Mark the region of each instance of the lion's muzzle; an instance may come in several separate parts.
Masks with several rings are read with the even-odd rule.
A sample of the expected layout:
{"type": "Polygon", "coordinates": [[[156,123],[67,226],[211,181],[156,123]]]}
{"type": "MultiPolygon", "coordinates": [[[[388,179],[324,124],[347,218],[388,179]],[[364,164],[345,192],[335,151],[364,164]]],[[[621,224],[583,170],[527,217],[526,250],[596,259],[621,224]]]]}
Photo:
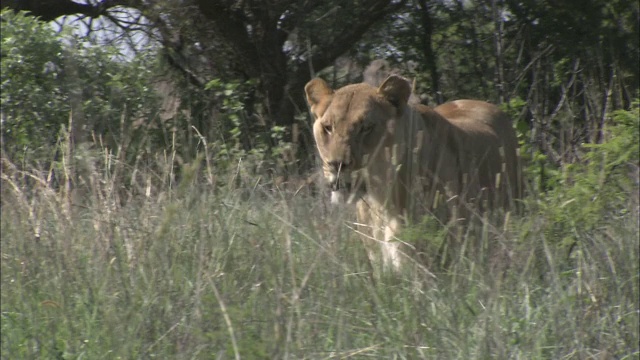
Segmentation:
{"type": "Polygon", "coordinates": [[[333,191],[347,191],[347,192],[351,190],[351,183],[348,174],[343,174],[338,175],[332,174],[327,178],[328,184],[332,192],[333,191]]]}
{"type": "Polygon", "coordinates": [[[350,180],[350,172],[348,164],[344,162],[340,161],[328,161],[327,164],[326,178],[330,187],[332,191],[344,190],[349,191],[351,187],[350,180]]]}
{"type": "Polygon", "coordinates": [[[349,204],[353,203],[364,194],[365,190],[364,184],[359,179],[356,172],[349,171],[342,168],[340,172],[329,172],[324,174],[331,192],[331,203],[336,204],[346,203],[349,204]]]}
{"type": "Polygon", "coordinates": [[[344,196],[343,192],[339,191],[331,191],[331,195],[330,200],[331,204],[340,204],[344,203],[344,196]]]}
{"type": "Polygon", "coordinates": [[[348,167],[344,162],[334,161],[330,161],[326,163],[325,172],[325,177],[331,192],[331,203],[336,204],[345,203],[345,197],[351,193],[351,173],[348,169],[348,167]]]}

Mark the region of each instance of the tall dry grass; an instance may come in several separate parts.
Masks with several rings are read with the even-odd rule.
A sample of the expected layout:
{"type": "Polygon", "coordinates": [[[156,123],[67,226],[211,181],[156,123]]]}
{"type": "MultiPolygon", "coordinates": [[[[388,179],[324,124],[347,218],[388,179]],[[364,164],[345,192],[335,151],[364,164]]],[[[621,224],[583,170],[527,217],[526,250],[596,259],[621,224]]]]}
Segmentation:
{"type": "MultiPolygon", "coordinates": [[[[99,358],[308,359],[339,358],[512,359],[638,359],[638,324],[639,274],[637,198],[629,196],[628,211],[612,217],[594,231],[576,234],[578,242],[565,249],[554,236],[554,218],[534,209],[525,216],[512,218],[508,227],[481,225],[464,229],[461,245],[468,246],[446,270],[431,269],[434,275],[410,264],[400,273],[381,272],[371,277],[371,266],[358,236],[352,230],[350,209],[328,207],[325,200],[300,189],[279,188],[269,181],[256,181],[242,162],[235,163],[233,174],[221,174],[206,155],[178,171],[172,152],[127,166],[106,150],[79,152],[52,172],[35,169],[21,170],[3,158],[1,216],[1,345],[3,358],[99,358]],[[212,186],[212,178],[225,179],[212,186]]],[[[437,230],[422,230],[423,237],[440,236],[437,230]]]]}

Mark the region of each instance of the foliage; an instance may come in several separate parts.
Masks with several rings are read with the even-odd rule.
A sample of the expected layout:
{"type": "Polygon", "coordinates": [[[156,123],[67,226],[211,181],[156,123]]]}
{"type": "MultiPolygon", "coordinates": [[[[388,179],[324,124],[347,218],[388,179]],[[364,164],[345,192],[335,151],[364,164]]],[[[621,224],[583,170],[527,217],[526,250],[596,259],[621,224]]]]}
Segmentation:
{"type": "MultiPolygon", "coordinates": [[[[122,9],[109,2],[99,1],[81,6],[40,7],[38,1],[18,5],[50,20],[61,14],[85,13],[85,24],[95,31],[94,17],[105,15],[100,23],[119,27],[126,34],[140,34],[141,29],[150,38],[161,39],[161,76],[174,69],[172,81],[181,83],[174,95],[180,99],[183,113],[159,126],[152,136],[164,146],[177,148],[186,162],[191,160],[202,137],[216,139],[221,128],[234,129],[234,124],[223,123],[227,117],[217,115],[226,105],[203,88],[213,77],[227,84],[243,84],[238,98],[243,108],[243,147],[246,151],[254,138],[269,138],[274,124],[285,140],[292,141],[295,123],[302,138],[294,148],[299,163],[310,164],[313,143],[307,117],[304,122],[295,121],[307,112],[302,88],[309,78],[334,66],[333,74],[347,74],[336,82],[357,81],[369,61],[382,58],[403,69],[404,74],[416,79],[418,94],[431,104],[463,97],[482,99],[504,104],[517,98],[526,104],[514,119],[520,127],[526,125],[531,131],[527,143],[531,146],[530,157],[547,157],[552,170],[581,156],[580,143],[599,143],[604,114],[617,109],[629,109],[640,83],[638,68],[638,6],[624,1],[565,2],[560,6],[550,6],[548,2],[503,0],[490,2],[464,1],[445,2],[369,0],[346,4],[333,1],[300,3],[288,0],[271,7],[265,3],[188,1],[188,5],[171,1],[153,6],[135,2],[122,9]],[[115,15],[128,11],[135,20],[128,22],[115,15]],[[162,20],[149,22],[145,17],[162,20]],[[339,64],[349,64],[346,71],[339,64]]],[[[6,6],[14,8],[19,6],[11,2],[6,6]]],[[[60,123],[68,121],[59,115],[60,123]]]]}
{"type": "MultiPolygon", "coordinates": [[[[7,157],[22,162],[34,162],[51,161],[63,126],[69,125],[82,128],[75,132],[84,138],[93,137],[111,149],[121,146],[125,134],[132,138],[132,133],[140,129],[140,125],[152,120],[157,111],[157,96],[151,88],[152,59],[141,55],[129,62],[118,60],[119,50],[114,47],[91,45],[65,31],[56,34],[49,26],[23,14],[3,10],[2,53],[2,145],[7,157]]],[[[79,143],[83,139],[74,139],[79,143]]]]}
{"type": "Polygon", "coordinates": [[[602,144],[584,144],[585,152],[582,162],[566,165],[564,170],[558,172],[549,178],[549,183],[556,184],[546,194],[542,194],[536,207],[542,216],[548,217],[550,222],[554,223],[553,236],[558,242],[562,241],[566,244],[574,244],[581,234],[589,234],[605,225],[613,219],[630,216],[635,210],[628,208],[628,196],[638,191],[638,167],[640,163],[640,114],[638,110],[638,101],[631,111],[614,111],[608,137],[602,144]]]}
{"type": "Polygon", "coordinates": [[[254,81],[240,83],[232,81],[225,82],[220,79],[214,79],[205,84],[205,90],[210,91],[218,104],[220,111],[216,119],[218,126],[217,138],[208,145],[213,153],[212,159],[216,167],[223,173],[229,171],[241,161],[254,168],[250,170],[249,176],[264,175],[266,169],[271,171],[276,168],[283,169],[287,163],[287,159],[291,157],[292,143],[285,141],[285,127],[273,125],[270,131],[255,131],[254,127],[248,120],[249,116],[244,108],[245,100],[255,83],[254,81]]]}
{"type": "Polygon", "coordinates": [[[38,151],[47,152],[50,148],[38,148],[44,146],[54,144],[61,125],[67,122],[70,110],[64,82],[59,81],[64,60],[63,47],[53,30],[46,24],[20,14],[16,15],[9,11],[3,11],[1,15],[3,23],[1,35],[1,75],[2,137],[3,150],[13,155],[18,153],[38,151]]]}

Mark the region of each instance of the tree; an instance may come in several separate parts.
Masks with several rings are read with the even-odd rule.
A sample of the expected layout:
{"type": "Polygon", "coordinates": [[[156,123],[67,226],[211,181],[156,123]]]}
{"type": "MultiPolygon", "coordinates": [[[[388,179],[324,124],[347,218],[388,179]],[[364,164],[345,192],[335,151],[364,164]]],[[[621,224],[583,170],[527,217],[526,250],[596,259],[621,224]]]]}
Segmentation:
{"type": "Polygon", "coordinates": [[[166,0],[158,2],[146,0],[86,0],[82,3],[65,0],[12,0],[2,3],[3,7],[28,11],[46,22],[68,13],[78,16],[92,28],[101,20],[127,33],[141,30],[162,45],[162,59],[179,77],[181,105],[191,118],[172,124],[188,141],[177,144],[187,149],[198,140],[187,131],[193,126],[208,139],[241,125],[244,133],[242,143],[249,148],[256,135],[267,134],[274,127],[287,129],[288,140],[294,138],[294,125],[302,126],[301,153],[313,153],[308,123],[295,115],[307,112],[302,87],[316,73],[333,67],[335,76],[340,62],[349,64],[348,76],[335,82],[360,80],[352,70],[381,57],[394,68],[403,68],[403,74],[415,78],[420,94],[429,94],[431,104],[455,98],[474,98],[507,104],[522,132],[528,134],[528,143],[540,148],[557,164],[575,161],[580,142],[601,142],[604,125],[613,109],[627,109],[637,96],[640,79],[638,64],[640,26],[638,4],[623,0],[566,1],[558,4],[545,0],[444,1],[440,0],[361,0],[349,2],[300,0],[166,0]],[[240,112],[240,116],[224,117],[230,89],[234,92],[232,111],[240,112]],[[207,84],[217,84],[217,89],[204,90],[207,84]],[[335,61],[345,55],[348,61],[335,61]]]}
{"type": "Polygon", "coordinates": [[[136,10],[143,14],[152,26],[149,32],[150,36],[158,36],[169,64],[180,71],[191,84],[201,88],[211,79],[245,82],[255,79],[255,86],[246,101],[246,109],[250,116],[260,117],[268,126],[277,125],[289,128],[295,123],[294,115],[306,109],[303,94],[303,86],[317,71],[331,65],[338,57],[346,52],[375,24],[404,5],[407,0],[365,0],[350,2],[329,2],[302,0],[247,1],[233,0],[168,0],[159,3],[141,0],[106,0],[81,4],[70,1],[30,0],[12,0],[2,5],[17,10],[25,10],[47,22],[61,15],[78,15],[87,20],[103,17],[123,28],[133,26],[131,19],[125,20],[112,14],[124,7],[136,10]]]}

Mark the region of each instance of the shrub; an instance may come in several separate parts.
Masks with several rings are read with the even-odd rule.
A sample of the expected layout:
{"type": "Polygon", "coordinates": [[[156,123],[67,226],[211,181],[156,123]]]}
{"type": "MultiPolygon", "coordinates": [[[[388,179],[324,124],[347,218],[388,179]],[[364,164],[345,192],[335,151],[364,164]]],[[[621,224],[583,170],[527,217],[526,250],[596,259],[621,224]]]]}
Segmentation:
{"type": "Polygon", "coordinates": [[[585,153],[581,162],[566,165],[565,170],[556,174],[551,180],[559,185],[540,198],[535,207],[553,223],[554,239],[573,244],[578,234],[583,234],[599,228],[610,219],[630,215],[629,194],[638,193],[637,177],[640,149],[639,118],[638,103],[629,111],[620,110],[612,113],[612,121],[607,130],[607,135],[601,144],[583,144],[585,153]]]}
{"type": "Polygon", "coordinates": [[[72,120],[75,129],[66,129],[84,139],[93,138],[112,149],[122,144],[123,139],[131,139],[135,123],[150,123],[158,110],[156,95],[150,86],[155,56],[137,56],[132,60],[123,60],[119,49],[114,46],[100,46],[84,42],[67,31],[55,32],[50,26],[22,13],[3,11],[1,15],[3,24],[1,35],[2,55],[1,74],[2,138],[3,155],[16,162],[37,163],[50,161],[62,129],[72,120]],[[125,138],[119,137],[123,133],[128,134],[125,138]]]}

